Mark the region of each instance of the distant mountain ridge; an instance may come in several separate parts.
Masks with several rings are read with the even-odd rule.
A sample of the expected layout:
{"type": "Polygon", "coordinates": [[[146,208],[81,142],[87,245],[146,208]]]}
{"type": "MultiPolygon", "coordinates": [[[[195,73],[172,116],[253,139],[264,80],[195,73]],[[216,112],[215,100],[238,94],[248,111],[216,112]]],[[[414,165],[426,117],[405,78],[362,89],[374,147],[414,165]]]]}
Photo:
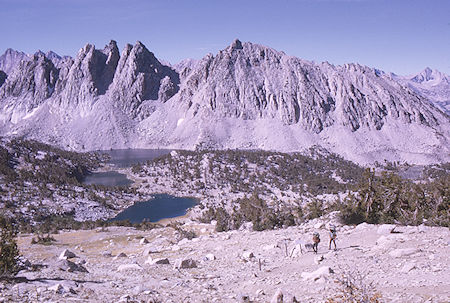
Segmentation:
{"type": "Polygon", "coordinates": [[[444,111],[448,114],[450,114],[450,76],[447,75],[437,70],[433,70],[427,67],[422,71],[415,75],[409,76],[401,76],[393,75],[393,78],[407,86],[430,101],[435,105],[444,111]]]}
{"type": "MultiPolygon", "coordinates": [[[[434,107],[416,85],[427,83],[427,92],[433,91],[432,80],[448,84],[448,76],[427,70],[409,80],[357,64],[335,66],[328,63],[317,64],[287,55],[267,47],[235,40],[232,44],[214,56],[210,54],[199,60],[186,60],[172,67],[162,63],[139,41],[134,46],[127,44],[120,54],[115,41],[111,41],[102,51],[89,44],[83,47],[75,58],[61,57],[51,52],[46,54],[39,52],[31,56],[8,49],[0,60],[0,104],[0,136],[25,136],[70,149],[83,150],[144,147],[171,148],[242,148],[297,151],[318,145],[352,160],[363,163],[386,159],[424,163],[448,160],[449,116],[434,107]]],[[[442,92],[447,93],[444,84],[442,92]]]]}

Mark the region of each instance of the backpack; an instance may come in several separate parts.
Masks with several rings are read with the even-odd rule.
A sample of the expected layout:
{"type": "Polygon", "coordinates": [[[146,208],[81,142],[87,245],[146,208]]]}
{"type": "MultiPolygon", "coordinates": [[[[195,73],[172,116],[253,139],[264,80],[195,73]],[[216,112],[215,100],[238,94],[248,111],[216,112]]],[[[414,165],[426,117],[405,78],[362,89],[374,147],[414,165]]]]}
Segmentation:
{"type": "Polygon", "coordinates": [[[320,241],[320,237],[319,232],[318,234],[317,232],[313,234],[313,242],[315,243],[319,243],[320,241]]]}
{"type": "Polygon", "coordinates": [[[330,238],[334,240],[334,238],[335,240],[337,236],[336,231],[335,229],[330,229],[330,238]]]}

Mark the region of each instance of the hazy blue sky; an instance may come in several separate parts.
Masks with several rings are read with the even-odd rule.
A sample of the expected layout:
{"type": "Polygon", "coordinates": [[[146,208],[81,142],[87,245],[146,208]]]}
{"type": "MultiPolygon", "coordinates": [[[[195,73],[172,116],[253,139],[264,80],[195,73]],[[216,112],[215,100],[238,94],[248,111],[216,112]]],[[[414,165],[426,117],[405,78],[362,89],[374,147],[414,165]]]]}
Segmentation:
{"type": "Polygon", "coordinates": [[[39,49],[43,51],[53,50],[62,55],[76,55],[77,51],[88,42],[101,49],[111,39],[117,40],[120,49],[127,43],[133,44],[140,39],[157,57],[174,63],[184,58],[200,58],[209,52],[214,54],[231,43],[234,38],[266,45],[291,55],[318,62],[325,61],[335,64],[355,62],[400,74],[409,74],[417,72],[428,66],[450,74],[450,0],[279,0],[275,1],[255,0],[200,0],[194,1],[154,0],[0,0],[0,53],[4,52],[9,47],[31,53],[39,49]]]}

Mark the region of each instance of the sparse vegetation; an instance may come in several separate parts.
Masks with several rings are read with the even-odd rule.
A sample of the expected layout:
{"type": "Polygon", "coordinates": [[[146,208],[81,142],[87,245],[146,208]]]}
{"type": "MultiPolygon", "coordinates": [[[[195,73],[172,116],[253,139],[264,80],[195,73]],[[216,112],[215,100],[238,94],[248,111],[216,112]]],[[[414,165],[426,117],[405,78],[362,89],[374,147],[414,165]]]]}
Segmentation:
{"type": "Polygon", "coordinates": [[[56,239],[49,234],[45,235],[38,234],[36,238],[33,237],[31,243],[31,244],[35,244],[50,245],[54,242],[56,242],[56,239]]]}
{"type": "MultiPolygon", "coordinates": [[[[119,208],[129,201],[134,201],[141,196],[133,188],[125,187],[110,187],[95,185],[86,185],[82,183],[83,178],[102,163],[107,157],[96,153],[79,153],[66,151],[35,141],[16,139],[9,140],[0,138],[0,206],[9,216],[14,217],[23,230],[37,223],[46,221],[47,217],[61,217],[74,216],[79,203],[86,205],[100,205],[95,209],[102,213],[93,217],[105,217],[110,211],[119,208]]],[[[91,219],[93,214],[86,213],[86,220],[91,219]]]]}
{"type": "Polygon", "coordinates": [[[362,274],[356,270],[344,270],[342,274],[336,278],[335,282],[336,286],[332,291],[336,292],[327,298],[326,303],[381,303],[383,302],[381,294],[377,291],[373,283],[369,282],[366,276],[362,274]]]}
{"type": "Polygon", "coordinates": [[[301,222],[302,218],[298,218],[302,213],[301,208],[289,208],[279,209],[268,207],[265,201],[255,194],[250,197],[246,197],[233,202],[234,208],[231,212],[226,211],[224,207],[210,208],[206,211],[200,219],[203,222],[209,222],[212,220],[217,220],[216,231],[226,231],[240,228],[243,223],[251,221],[253,230],[260,231],[285,226],[291,226],[301,222]]]}
{"type": "Polygon", "coordinates": [[[367,169],[362,180],[358,188],[354,194],[348,196],[343,203],[337,203],[336,209],[340,210],[342,221],[347,224],[357,224],[362,222],[375,223],[393,223],[407,225],[417,225],[425,222],[430,225],[450,226],[450,178],[448,174],[442,174],[431,181],[420,183],[401,178],[393,172],[383,172],[380,176],[376,176],[375,171],[367,169]]]}
{"type": "Polygon", "coordinates": [[[192,230],[188,230],[182,227],[180,222],[176,222],[166,225],[175,229],[177,233],[177,240],[179,241],[185,238],[189,239],[187,240],[192,240],[192,239],[197,237],[197,234],[192,230]]]}

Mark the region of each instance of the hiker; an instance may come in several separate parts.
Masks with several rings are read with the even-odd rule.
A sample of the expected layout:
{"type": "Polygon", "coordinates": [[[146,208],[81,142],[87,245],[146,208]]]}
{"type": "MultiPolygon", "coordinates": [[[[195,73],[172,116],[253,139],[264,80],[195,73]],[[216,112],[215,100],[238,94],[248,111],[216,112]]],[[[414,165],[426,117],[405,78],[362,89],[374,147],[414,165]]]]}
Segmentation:
{"type": "Polygon", "coordinates": [[[318,253],[318,245],[320,241],[320,236],[318,232],[315,232],[313,235],[313,249],[316,254],[318,253]]]}
{"type": "Polygon", "coordinates": [[[337,250],[337,248],[335,240],[337,236],[336,229],[337,228],[333,225],[331,225],[329,229],[330,232],[329,233],[330,238],[329,245],[329,250],[331,250],[331,245],[333,242],[334,246],[334,250],[337,250]]]}

